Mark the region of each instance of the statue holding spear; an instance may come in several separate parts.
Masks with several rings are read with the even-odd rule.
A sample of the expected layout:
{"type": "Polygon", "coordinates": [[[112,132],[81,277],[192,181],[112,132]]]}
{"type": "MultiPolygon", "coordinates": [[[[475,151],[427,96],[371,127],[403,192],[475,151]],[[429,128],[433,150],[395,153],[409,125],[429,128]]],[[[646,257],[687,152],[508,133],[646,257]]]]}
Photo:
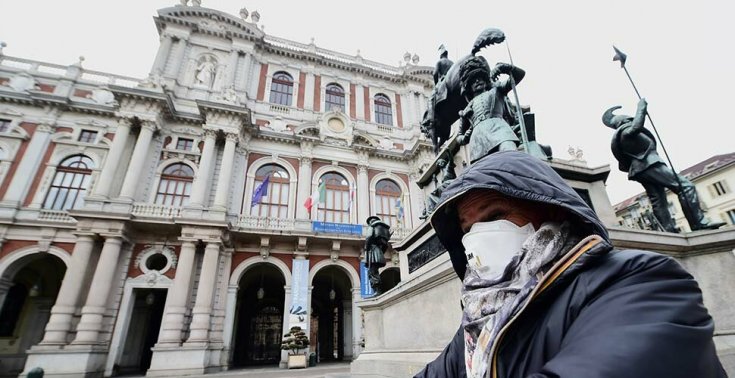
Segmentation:
{"type": "Polygon", "coordinates": [[[619,162],[619,170],[628,173],[629,180],[637,181],[642,184],[651,202],[654,214],[661,226],[668,232],[679,232],[674,220],[668,209],[668,203],[665,190],[668,189],[677,194],[684,214],[692,230],[716,229],[726,224],[722,222],[711,222],[706,219],[700,205],[696,189],[690,181],[676,172],[650,115],[647,111],[647,102],[640,95],[625,65],[627,56],[618,49],[614,47],[616,54],[613,60],[620,62],[639,99],[636,115],[634,117],[623,115],[615,115],[614,111],[622,107],[616,106],[609,109],[602,115],[602,122],[607,126],[615,130],[611,146],[613,154],[619,162]],[[657,138],[668,161],[668,166],[657,153],[657,138]],[[646,116],[652,126],[654,134],[644,126],[646,116]]]}

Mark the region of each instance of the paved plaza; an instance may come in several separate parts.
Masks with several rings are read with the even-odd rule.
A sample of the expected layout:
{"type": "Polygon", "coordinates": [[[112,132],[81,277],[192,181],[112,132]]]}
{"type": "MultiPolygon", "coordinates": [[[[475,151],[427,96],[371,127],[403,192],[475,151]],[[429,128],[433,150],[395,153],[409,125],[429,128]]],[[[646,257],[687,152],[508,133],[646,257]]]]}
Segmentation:
{"type": "MultiPolygon", "coordinates": [[[[187,378],[235,378],[239,377],[266,378],[288,378],[292,377],[307,378],[349,378],[350,366],[348,362],[341,362],[337,363],[324,363],[317,366],[304,369],[283,369],[276,367],[259,367],[239,369],[235,369],[224,372],[211,374],[187,376],[187,378]]],[[[144,376],[132,376],[128,378],[136,378],[144,376]]]]}

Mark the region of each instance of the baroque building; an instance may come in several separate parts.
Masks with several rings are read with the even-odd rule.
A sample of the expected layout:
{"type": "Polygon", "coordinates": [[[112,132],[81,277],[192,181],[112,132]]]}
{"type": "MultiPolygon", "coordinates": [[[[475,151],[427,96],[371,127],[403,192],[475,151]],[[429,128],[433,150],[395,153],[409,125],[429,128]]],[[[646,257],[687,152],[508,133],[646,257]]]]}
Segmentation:
{"type": "MultiPolygon", "coordinates": [[[[694,185],[698,192],[701,205],[706,214],[713,222],[722,221],[731,226],[735,225],[735,194],[729,185],[735,185],[735,153],[716,155],[683,170],[679,174],[690,180],[694,185]]],[[[661,230],[653,214],[652,207],[645,192],[631,197],[615,205],[614,209],[620,226],[649,230],[661,230]]],[[[691,231],[676,195],[667,189],[667,198],[669,205],[669,210],[676,222],[678,228],[684,232],[691,231]]]]}
{"type": "MultiPolygon", "coordinates": [[[[33,368],[42,367],[48,377],[105,376],[142,372],[150,376],[201,373],[241,366],[284,363],[280,339],[290,326],[301,325],[309,331],[312,348],[321,360],[353,360],[361,351],[362,318],[355,303],[368,288],[361,289],[361,259],[365,218],[376,214],[392,226],[397,241],[418,225],[425,195],[415,184],[434,157],[418,126],[433,84],[431,67],[418,66],[418,57],[408,55],[400,66],[385,65],[361,57],[266,35],[258,24],[260,14],[242,9],[239,17],[203,7],[197,1],[159,10],[155,20],[161,43],[147,78],[141,79],[88,70],[80,62],[67,66],[0,55],[0,375],[24,376],[33,368]]],[[[400,280],[397,255],[392,251],[382,273],[387,286],[400,280]]]]}

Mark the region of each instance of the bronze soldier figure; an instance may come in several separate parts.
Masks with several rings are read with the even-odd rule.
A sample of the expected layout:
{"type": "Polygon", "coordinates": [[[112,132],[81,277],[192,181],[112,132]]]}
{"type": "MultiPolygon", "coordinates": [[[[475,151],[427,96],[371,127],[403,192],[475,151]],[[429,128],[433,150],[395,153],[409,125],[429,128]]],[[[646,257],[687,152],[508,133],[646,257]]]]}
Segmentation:
{"type": "Polygon", "coordinates": [[[366,222],[369,227],[368,233],[365,244],[365,264],[368,268],[368,276],[370,283],[376,295],[381,294],[379,269],[386,265],[384,254],[388,247],[391,234],[389,225],[381,221],[379,217],[375,216],[369,216],[366,222]]]}
{"type": "Polygon", "coordinates": [[[647,105],[646,99],[641,99],[638,104],[637,111],[635,117],[613,114],[620,106],[616,106],[609,109],[602,115],[602,122],[607,126],[615,130],[611,146],[613,154],[619,162],[619,170],[628,173],[628,178],[642,184],[651,202],[655,216],[666,232],[679,232],[674,220],[669,212],[665,189],[668,189],[677,194],[685,216],[692,230],[711,229],[716,229],[726,224],[722,222],[711,222],[706,219],[700,205],[695,187],[688,179],[675,173],[671,168],[667,166],[656,150],[657,145],[653,133],[644,127],[647,105]]]}

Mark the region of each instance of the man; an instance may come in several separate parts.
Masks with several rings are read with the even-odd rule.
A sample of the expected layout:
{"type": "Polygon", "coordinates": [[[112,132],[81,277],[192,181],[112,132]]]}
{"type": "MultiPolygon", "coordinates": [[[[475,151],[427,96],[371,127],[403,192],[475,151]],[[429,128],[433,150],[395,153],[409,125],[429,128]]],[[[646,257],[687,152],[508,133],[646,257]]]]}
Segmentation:
{"type": "Polygon", "coordinates": [[[632,250],[613,250],[606,229],[594,212],[559,175],[544,162],[521,152],[507,151],[488,155],[469,167],[446,189],[431,221],[437,236],[447,249],[454,269],[462,281],[463,320],[459,331],[438,358],[426,366],[416,377],[472,377],[653,378],[657,377],[720,378],[726,375],[716,355],[713,339],[714,322],[702,303],[701,293],[695,280],[674,259],[651,252],[632,250]]]}
{"type": "Polygon", "coordinates": [[[452,61],[448,59],[448,52],[445,46],[441,44],[438,49],[440,54],[440,58],[437,62],[433,74],[434,84],[437,85],[440,80],[444,77],[451,67],[453,63],[452,61]]]}
{"type": "Polygon", "coordinates": [[[678,232],[675,222],[668,209],[668,203],[665,188],[677,194],[685,216],[692,230],[711,229],[716,229],[726,224],[722,222],[713,223],[706,220],[701,209],[696,189],[692,183],[684,177],[675,173],[671,168],[666,165],[656,151],[656,141],[652,133],[644,127],[647,105],[646,99],[641,99],[638,104],[636,116],[614,115],[614,111],[621,106],[611,107],[603,115],[602,120],[605,125],[616,130],[612,140],[612,151],[619,163],[619,170],[628,173],[629,180],[637,181],[642,184],[651,202],[654,214],[663,229],[668,232],[678,232]]]}
{"type": "Polygon", "coordinates": [[[517,84],[524,78],[525,72],[521,69],[505,63],[498,63],[492,71],[484,57],[475,56],[465,61],[460,67],[460,92],[468,101],[467,107],[460,112],[461,124],[462,143],[466,143],[469,139],[470,162],[473,162],[492,152],[508,150],[516,150],[519,140],[517,136],[509,124],[508,119],[513,120],[506,107],[506,98],[508,93],[512,88],[511,79],[517,84]],[[510,76],[503,80],[496,80],[501,73],[510,76]]]}
{"type": "Polygon", "coordinates": [[[380,285],[380,280],[379,269],[386,265],[384,254],[389,245],[389,241],[391,236],[389,225],[381,221],[379,217],[375,216],[371,216],[367,218],[366,222],[369,227],[368,235],[366,239],[364,250],[365,258],[365,264],[368,268],[368,279],[376,295],[383,294],[380,285]]]}

